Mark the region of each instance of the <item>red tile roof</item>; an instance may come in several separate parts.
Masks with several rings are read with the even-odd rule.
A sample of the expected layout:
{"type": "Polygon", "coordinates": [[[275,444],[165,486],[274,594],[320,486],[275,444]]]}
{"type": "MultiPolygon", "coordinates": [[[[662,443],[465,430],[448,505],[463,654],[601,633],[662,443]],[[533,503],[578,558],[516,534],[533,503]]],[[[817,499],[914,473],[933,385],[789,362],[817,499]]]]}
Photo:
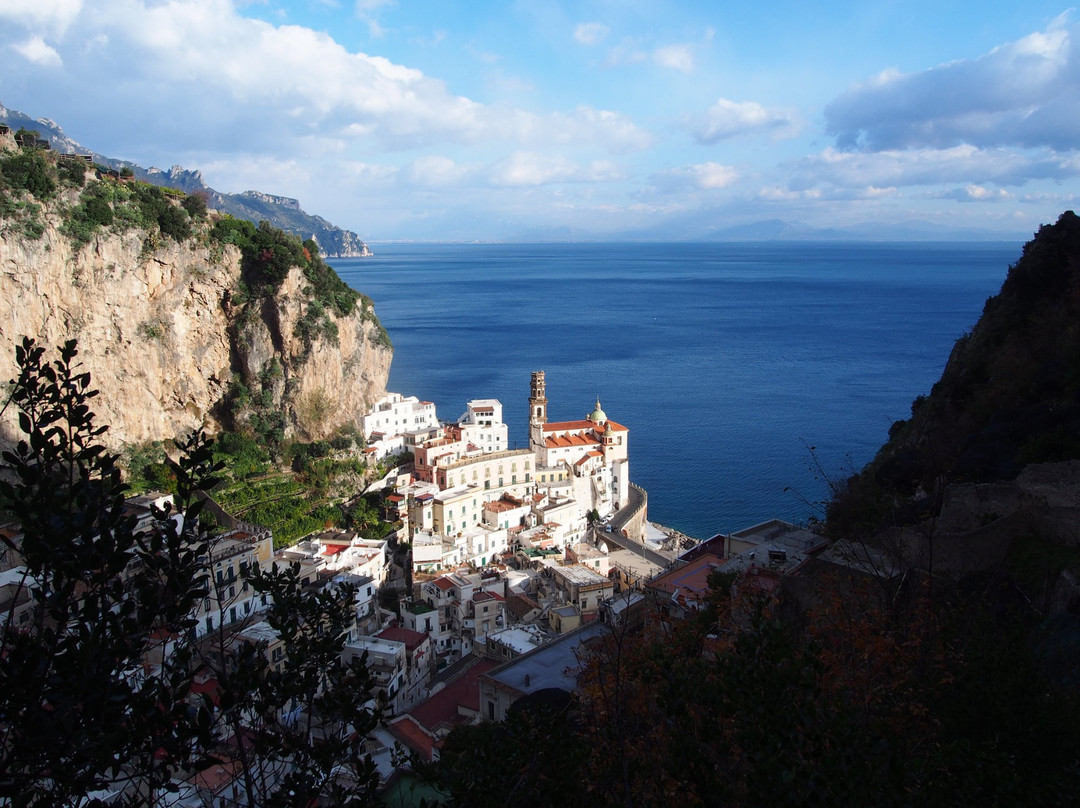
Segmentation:
{"type": "Polygon", "coordinates": [[[412,651],[429,639],[427,635],[407,628],[396,626],[391,626],[378,633],[376,637],[386,640],[404,643],[408,651],[412,651]]]}
{"type": "Polygon", "coordinates": [[[243,766],[239,760],[231,760],[225,762],[214,764],[194,775],[188,781],[198,788],[205,789],[216,795],[226,786],[237,778],[243,766]]]}
{"type": "Polygon", "coordinates": [[[545,446],[548,448],[565,448],[575,446],[579,446],[600,445],[600,440],[591,434],[565,434],[545,437],[545,446]]]}
{"type": "Polygon", "coordinates": [[[452,727],[469,719],[468,713],[477,714],[480,709],[479,677],[500,665],[497,661],[483,659],[475,663],[463,674],[449,683],[442,689],[412,709],[409,714],[413,719],[430,732],[435,733],[452,727]]]}
{"type": "Polygon", "coordinates": [[[436,739],[409,715],[404,715],[388,723],[387,727],[392,734],[408,747],[419,754],[425,762],[432,762],[432,749],[436,739]]]}
{"type": "Polygon", "coordinates": [[[708,592],[707,578],[714,569],[723,563],[723,559],[711,554],[706,554],[692,561],[684,566],[670,571],[659,576],[648,583],[649,588],[671,595],[678,589],[682,594],[688,592],[698,595],[708,592]]]}
{"type": "Polygon", "coordinates": [[[542,427],[544,432],[577,431],[593,430],[598,426],[594,422],[587,420],[581,420],[577,421],[557,422],[546,422],[542,427]]]}

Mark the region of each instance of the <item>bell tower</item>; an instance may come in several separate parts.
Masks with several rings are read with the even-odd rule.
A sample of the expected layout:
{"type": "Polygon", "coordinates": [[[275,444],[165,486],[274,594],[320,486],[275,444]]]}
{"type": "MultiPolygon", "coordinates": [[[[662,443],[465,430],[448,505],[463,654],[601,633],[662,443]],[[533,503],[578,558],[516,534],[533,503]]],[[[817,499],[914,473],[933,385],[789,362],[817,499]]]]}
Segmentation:
{"type": "Polygon", "coordinates": [[[543,435],[542,427],[547,421],[547,406],[545,372],[541,370],[532,372],[531,379],[529,405],[530,409],[529,420],[529,430],[530,444],[534,451],[543,446],[543,435]]]}

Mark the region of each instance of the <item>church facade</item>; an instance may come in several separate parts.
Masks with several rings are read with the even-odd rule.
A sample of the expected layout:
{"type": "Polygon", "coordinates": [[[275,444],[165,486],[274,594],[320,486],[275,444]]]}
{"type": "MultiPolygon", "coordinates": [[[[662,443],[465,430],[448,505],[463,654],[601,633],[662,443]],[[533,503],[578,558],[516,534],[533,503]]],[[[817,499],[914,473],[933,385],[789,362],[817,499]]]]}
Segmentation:
{"type": "Polygon", "coordinates": [[[608,418],[598,399],[593,410],[583,420],[552,422],[547,417],[546,379],[544,371],[534,371],[531,379],[529,405],[530,410],[529,425],[530,448],[537,457],[537,473],[566,469],[568,474],[562,475],[572,486],[575,498],[589,509],[595,508],[602,516],[624,506],[629,502],[628,428],[608,418]]]}

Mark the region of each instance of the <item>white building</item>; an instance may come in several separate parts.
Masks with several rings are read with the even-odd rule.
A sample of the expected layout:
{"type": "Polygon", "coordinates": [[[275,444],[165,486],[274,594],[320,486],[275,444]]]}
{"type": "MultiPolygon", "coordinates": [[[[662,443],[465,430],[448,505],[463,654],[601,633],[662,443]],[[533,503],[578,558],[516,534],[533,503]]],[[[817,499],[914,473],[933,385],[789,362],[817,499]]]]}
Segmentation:
{"type": "Polygon", "coordinates": [[[543,370],[532,373],[529,404],[530,408],[530,446],[537,457],[537,466],[546,477],[561,466],[573,473],[575,496],[587,510],[595,509],[604,514],[625,506],[629,501],[628,428],[608,418],[598,399],[593,411],[580,421],[548,422],[547,415],[546,381],[543,370]]]}
{"type": "Polygon", "coordinates": [[[463,439],[483,452],[490,453],[503,451],[508,448],[508,426],[503,422],[501,402],[495,399],[478,399],[467,402],[467,410],[457,421],[463,439]]]}
{"type": "Polygon", "coordinates": [[[405,642],[383,639],[372,636],[363,636],[345,645],[342,657],[349,663],[367,654],[367,665],[375,685],[377,698],[384,699],[391,713],[397,713],[403,705],[408,673],[407,649],[405,642]]]}
{"type": "Polygon", "coordinates": [[[405,397],[398,393],[388,393],[376,402],[367,415],[362,417],[361,428],[365,439],[374,451],[369,453],[378,459],[407,450],[405,434],[439,427],[434,403],[419,400],[414,396],[405,397]]]}

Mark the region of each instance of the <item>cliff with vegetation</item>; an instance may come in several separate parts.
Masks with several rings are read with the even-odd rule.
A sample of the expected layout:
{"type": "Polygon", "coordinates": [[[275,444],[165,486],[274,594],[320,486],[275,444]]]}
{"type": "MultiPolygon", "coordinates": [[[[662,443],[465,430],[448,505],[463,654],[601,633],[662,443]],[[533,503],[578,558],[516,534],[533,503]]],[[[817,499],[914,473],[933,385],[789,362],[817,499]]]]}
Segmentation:
{"type": "Polygon", "coordinates": [[[1010,269],[999,293],[988,299],[978,323],[956,343],[941,377],[928,394],[914,399],[910,418],[893,424],[888,440],[872,463],[851,483],[854,490],[837,504],[840,508],[876,494],[894,504],[909,504],[910,518],[939,511],[946,487],[956,484],[984,484],[1015,480],[1028,465],[1080,460],[1080,218],[1067,210],[1054,225],[1043,226],[1010,269]]]}
{"type": "MultiPolygon", "coordinates": [[[[900,568],[948,575],[958,580],[990,576],[1020,594],[1042,620],[1080,614],[1080,218],[1068,210],[1054,224],[1043,226],[1010,269],[999,293],[988,299],[978,323],[956,342],[941,377],[928,394],[914,399],[910,418],[892,424],[888,441],[869,465],[848,480],[838,482],[827,511],[827,529],[833,538],[870,542],[900,568]]],[[[1070,618],[1067,631],[1077,630],[1070,618]]]]}
{"type": "MultiPolygon", "coordinates": [[[[175,192],[92,167],[84,160],[60,156],[11,132],[0,135],[0,344],[0,380],[14,375],[13,348],[25,334],[49,345],[77,339],[80,359],[102,393],[96,407],[102,422],[112,425],[106,440],[112,447],[168,439],[197,427],[240,429],[271,443],[291,436],[314,441],[353,423],[384,391],[393,350],[369,299],[348,288],[319,256],[318,246],[275,229],[207,211],[204,197],[175,192]]],[[[12,414],[5,411],[4,439],[9,439],[12,414]]]]}
{"type": "Polygon", "coordinates": [[[98,164],[119,171],[130,171],[133,177],[148,183],[203,197],[211,209],[256,223],[265,221],[302,239],[313,239],[319,246],[320,252],[326,257],[366,257],[373,254],[356,233],[340,228],[321,217],[304,212],[296,199],[250,191],[237,194],[222,193],[206,184],[200,171],[174,166],[167,171],[152,167],[147,169],[130,162],[110,158],[92,151],[66,135],[58,123],[46,118],[34,119],[18,111],[7,109],[0,104],[0,125],[6,125],[14,131],[22,128],[34,131],[50,143],[53,150],[61,153],[84,155],[98,164]]]}

